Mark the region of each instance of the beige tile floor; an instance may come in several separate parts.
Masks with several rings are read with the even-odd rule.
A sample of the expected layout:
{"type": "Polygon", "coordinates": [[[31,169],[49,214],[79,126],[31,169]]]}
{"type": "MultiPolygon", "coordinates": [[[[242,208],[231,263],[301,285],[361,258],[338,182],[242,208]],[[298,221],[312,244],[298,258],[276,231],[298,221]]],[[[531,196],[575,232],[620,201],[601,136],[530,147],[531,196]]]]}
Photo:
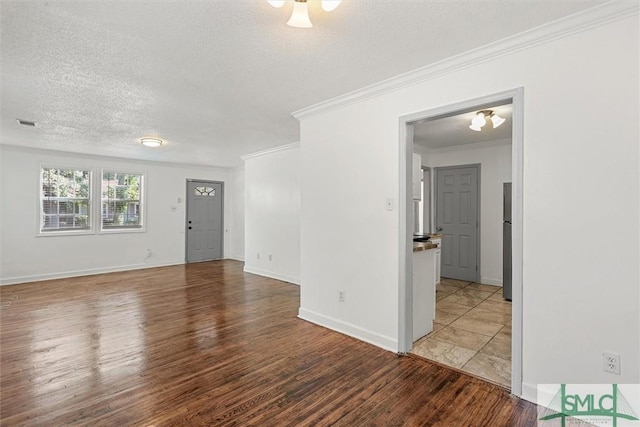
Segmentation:
{"type": "Polygon", "coordinates": [[[414,343],[412,353],[470,373],[507,387],[511,385],[511,303],[503,299],[501,287],[443,278],[436,288],[436,316],[432,332],[414,343]]]}

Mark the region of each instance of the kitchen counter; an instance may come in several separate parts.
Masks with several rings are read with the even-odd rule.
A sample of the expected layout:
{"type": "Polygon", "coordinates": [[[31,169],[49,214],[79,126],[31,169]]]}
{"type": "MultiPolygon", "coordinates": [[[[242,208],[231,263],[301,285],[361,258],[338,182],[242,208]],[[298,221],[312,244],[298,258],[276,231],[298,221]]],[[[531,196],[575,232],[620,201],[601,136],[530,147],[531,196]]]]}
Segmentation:
{"type": "Polygon", "coordinates": [[[424,250],[434,249],[438,247],[438,245],[434,243],[428,242],[413,242],[413,252],[426,251],[424,250]]]}

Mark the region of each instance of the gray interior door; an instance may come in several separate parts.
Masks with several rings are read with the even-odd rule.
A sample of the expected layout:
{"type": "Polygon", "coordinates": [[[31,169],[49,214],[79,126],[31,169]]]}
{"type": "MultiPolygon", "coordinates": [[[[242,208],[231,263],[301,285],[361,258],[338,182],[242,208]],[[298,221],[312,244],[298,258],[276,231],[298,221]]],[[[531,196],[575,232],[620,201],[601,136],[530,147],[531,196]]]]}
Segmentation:
{"type": "Polygon", "coordinates": [[[187,185],[187,238],[186,249],[187,253],[186,262],[194,262],[218,259],[222,258],[223,252],[223,182],[197,181],[188,180],[187,185]]]}
{"type": "Polygon", "coordinates": [[[479,212],[479,165],[436,168],[436,232],[442,234],[441,263],[441,277],[478,282],[479,212]]]}

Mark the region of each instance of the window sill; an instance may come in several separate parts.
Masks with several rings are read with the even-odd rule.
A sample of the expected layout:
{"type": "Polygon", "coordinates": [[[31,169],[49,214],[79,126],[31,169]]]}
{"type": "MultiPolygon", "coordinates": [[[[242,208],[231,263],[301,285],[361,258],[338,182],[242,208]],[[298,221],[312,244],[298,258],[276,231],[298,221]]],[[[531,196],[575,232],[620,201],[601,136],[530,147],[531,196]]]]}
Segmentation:
{"type": "Polygon", "coordinates": [[[101,235],[116,234],[142,233],[146,233],[146,227],[142,227],[144,228],[126,229],[109,229],[99,230],[97,234],[101,235]]]}
{"type": "Polygon", "coordinates": [[[95,234],[95,230],[90,229],[88,230],[69,230],[61,231],[63,230],[57,231],[45,231],[47,232],[39,231],[36,235],[36,237],[43,237],[66,236],[90,235],[95,234]]]}

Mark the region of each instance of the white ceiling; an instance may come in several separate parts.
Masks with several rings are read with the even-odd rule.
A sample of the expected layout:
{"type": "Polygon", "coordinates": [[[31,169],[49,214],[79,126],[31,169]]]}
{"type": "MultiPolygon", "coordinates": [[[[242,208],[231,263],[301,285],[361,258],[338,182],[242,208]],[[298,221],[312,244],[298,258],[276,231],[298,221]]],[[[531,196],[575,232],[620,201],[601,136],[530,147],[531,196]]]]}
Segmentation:
{"type": "Polygon", "coordinates": [[[443,1],[425,0],[346,0],[332,13],[323,12],[315,0],[309,0],[314,29],[304,30],[286,26],[292,4],[276,10],[263,0],[153,1],[2,1],[0,5],[1,44],[0,143],[5,144],[141,159],[225,166],[241,164],[239,156],[299,140],[298,122],[289,114],[294,111],[449,57],[601,3],[605,1],[559,0],[458,0],[443,1]],[[166,139],[165,147],[153,150],[141,146],[137,139],[148,134],[166,139]],[[17,125],[16,118],[37,121],[35,129],[17,125]]]}
{"type": "Polygon", "coordinates": [[[504,105],[491,105],[446,117],[431,120],[427,120],[414,124],[414,144],[430,149],[438,149],[463,145],[510,139],[512,138],[512,104],[504,105]],[[506,120],[497,128],[493,128],[491,120],[487,120],[487,124],[483,126],[481,131],[473,131],[469,127],[478,110],[490,110],[506,120]]]}

